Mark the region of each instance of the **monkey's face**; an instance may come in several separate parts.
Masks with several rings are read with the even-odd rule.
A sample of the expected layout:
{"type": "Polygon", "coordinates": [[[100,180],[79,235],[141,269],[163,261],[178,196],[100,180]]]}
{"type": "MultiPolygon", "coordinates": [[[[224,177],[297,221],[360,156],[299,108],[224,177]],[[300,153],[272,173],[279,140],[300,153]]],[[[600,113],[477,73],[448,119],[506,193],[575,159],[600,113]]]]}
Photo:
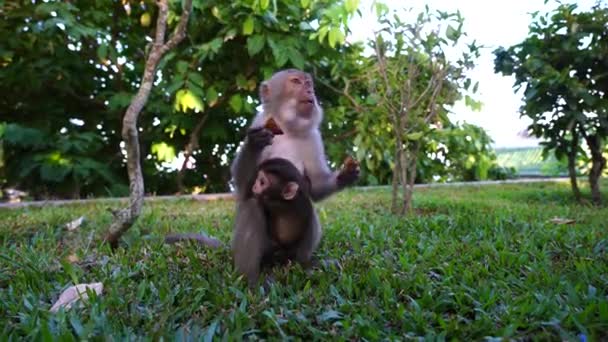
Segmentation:
{"type": "Polygon", "coordinates": [[[275,115],[281,127],[292,133],[296,133],[307,132],[318,126],[322,118],[322,111],[315,96],[313,80],[310,74],[294,69],[289,69],[277,73],[267,82],[263,84],[261,89],[262,99],[271,114],[275,115]]]}
{"type": "Polygon", "coordinates": [[[287,182],[280,179],[274,174],[267,173],[260,169],[257,176],[254,184],[252,188],[252,192],[255,197],[263,201],[267,204],[271,204],[274,202],[279,202],[290,201],[294,199],[298,193],[299,189],[299,185],[295,182],[291,181],[287,182]]]}
{"type": "Polygon", "coordinates": [[[263,171],[259,171],[256,178],[255,182],[252,188],[252,191],[255,196],[258,197],[262,196],[271,186],[272,184],[270,177],[264,172],[263,171]]]}
{"type": "Polygon", "coordinates": [[[316,100],[312,78],[309,74],[301,72],[293,72],[287,76],[284,84],[284,88],[287,96],[295,101],[295,110],[298,116],[305,118],[309,118],[313,115],[316,103],[316,100]]]}

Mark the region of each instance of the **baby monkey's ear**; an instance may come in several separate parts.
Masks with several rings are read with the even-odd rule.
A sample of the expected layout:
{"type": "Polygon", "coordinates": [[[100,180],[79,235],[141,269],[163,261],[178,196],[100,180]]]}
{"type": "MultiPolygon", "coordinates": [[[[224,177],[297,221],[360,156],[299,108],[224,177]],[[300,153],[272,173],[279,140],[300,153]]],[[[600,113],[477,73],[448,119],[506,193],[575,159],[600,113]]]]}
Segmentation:
{"type": "Polygon", "coordinates": [[[295,182],[289,182],[283,187],[282,194],[283,198],[286,200],[291,200],[295,198],[299,189],[299,185],[295,182]]]}

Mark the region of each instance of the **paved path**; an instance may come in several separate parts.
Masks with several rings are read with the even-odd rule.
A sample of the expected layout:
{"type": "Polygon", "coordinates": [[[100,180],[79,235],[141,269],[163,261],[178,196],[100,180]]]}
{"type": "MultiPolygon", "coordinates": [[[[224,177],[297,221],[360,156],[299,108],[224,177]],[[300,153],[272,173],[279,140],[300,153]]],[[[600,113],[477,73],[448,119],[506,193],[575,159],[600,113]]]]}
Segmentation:
{"type": "MultiPolygon", "coordinates": [[[[446,187],[451,186],[479,186],[503,184],[516,184],[525,183],[548,182],[567,182],[569,178],[522,178],[513,180],[495,181],[461,182],[444,183],[416,184],[414,188],[446,187]]],[[[114,202],[128,202],[128,197],[120,198],[103,198],[72,200],[60,200],[38,201],[10,203],[0,203],[0,209],[5,208],[42,207],[43,206],[57,206],[69,204],[97,203],[114,202]]],[[[169,195],[167,196],[146,196],[144,201],[169,200],[180,200],[184,199],[189,200],[203,201],[226,200],[234,199],[232,193],[218,193],[216,194],[186,195],[176,196],[169,195]]],[[[390,190],[390,186],[368,186],[366,187],[359,187],[356,189],[362,191],[385,188],[390,190]]]]}

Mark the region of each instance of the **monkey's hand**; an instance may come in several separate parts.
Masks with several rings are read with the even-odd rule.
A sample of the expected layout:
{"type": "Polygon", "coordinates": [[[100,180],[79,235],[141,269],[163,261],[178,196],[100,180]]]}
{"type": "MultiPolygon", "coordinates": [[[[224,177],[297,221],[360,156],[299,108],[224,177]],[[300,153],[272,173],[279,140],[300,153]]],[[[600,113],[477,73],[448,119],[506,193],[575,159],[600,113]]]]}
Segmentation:
{"type": "Polygon", "coordinates": [[[338,188],[343,188],[351,185],[355,183],[359,179],[360,169],[359,163],[350,156],[346,158],[344,163],[339,173],[338,174],[336,179],[338,188]]]}
{"type": "Polygon", "coordinates": [[[274,135],[271,131],[263,127],[257,128],[252,128],[248,130],[247,135],[248,144],[258,151],[271,144],[273,139],[274,135]]]}

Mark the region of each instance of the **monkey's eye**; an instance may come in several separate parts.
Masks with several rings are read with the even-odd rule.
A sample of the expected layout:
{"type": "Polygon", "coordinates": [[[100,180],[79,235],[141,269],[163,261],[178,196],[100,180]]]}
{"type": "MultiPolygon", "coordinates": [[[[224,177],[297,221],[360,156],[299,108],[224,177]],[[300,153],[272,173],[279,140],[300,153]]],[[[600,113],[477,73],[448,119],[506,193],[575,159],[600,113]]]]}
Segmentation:
{"type": "Polygon", "coordinates": [[[300,79],[298,78],[292,78],[291,81],[292,83],[297,84],[298,84],[298,85],[302,83],[300,79]]]}

